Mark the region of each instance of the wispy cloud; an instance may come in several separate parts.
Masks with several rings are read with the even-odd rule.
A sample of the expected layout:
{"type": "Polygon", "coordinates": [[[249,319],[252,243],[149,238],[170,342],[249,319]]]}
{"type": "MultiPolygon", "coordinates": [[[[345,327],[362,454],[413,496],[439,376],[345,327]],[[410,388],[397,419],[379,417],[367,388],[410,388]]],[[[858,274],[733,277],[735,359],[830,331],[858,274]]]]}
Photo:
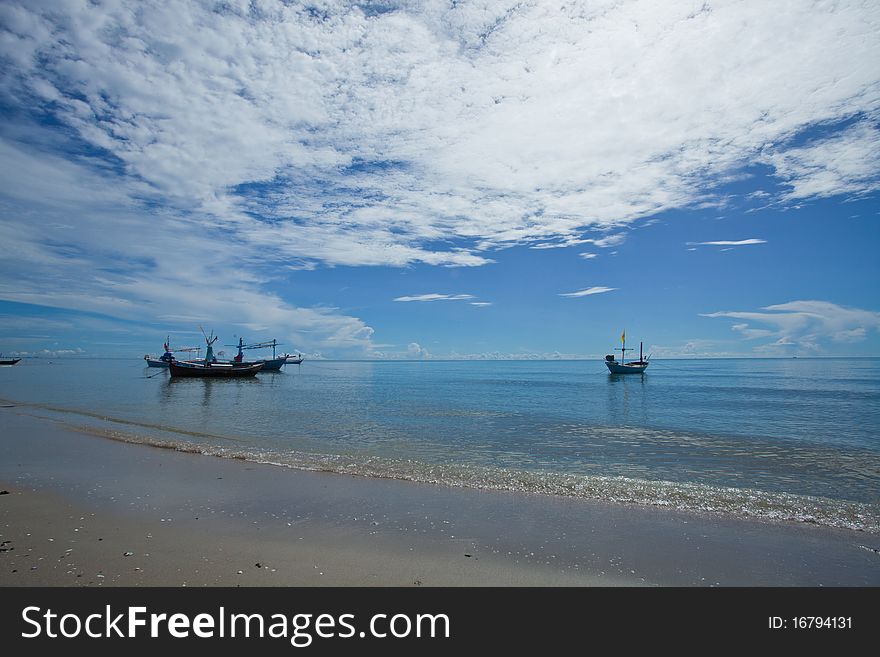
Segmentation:
{"type": "Polygon", "coordinates": [[[87,355],[86,351],[79,347],[67,349],[42,349],[34,351],[16,351],[5,354],[8,356],[21,357],[55,358],[62,357],[82,356],[87,355]]]}
{"type": "Polygon", "coordinates": [[[773,342],[762,344],[758,348],[766,351],[788,346],[798,346],[811,351],[820,351],[823,342],[829,341],[839,343],[857,342],[866,338],[868,331],[880,331],[880,313],[868,310],[846,307],[825,301],[794,301],[786,303],[767,306],[758,311],[720,311],[701,315],[712,318],[724,317],[748,321],[734,324],[731,328],[748,340],[776,338],[773,342]],[[750,323],[757,323],[771,328],[753,328],[750,323]]]}
{"type": "Polygon", "coordinates": [[[568,297],[581,297],[604,293],[616,290],[618,288],[600,286],[596,286],[577,291],[566,293],[560,293],[559,296],[568,297]]]}
{"type": "Polygon", "coordinates": [[[591,243],[595,240],[589,239],[578,239],[576,240],[568,240],[560,242],[542,243],[535,244],[528,247],[531,249],[550,249],[565,248],[586,243],[591,243]]]}
{"type": "Polygon", "coordinates": [[[762,244],[768,243],[766,240],[754,238],[746,239],[734,241],[727,240],[696,242],[687,242],[687,245],[692,246],[706,245],[709,246],[740,246],[762,244]]]}
{"type": "Polygon", "coordinates": [[[731,330],[739,332],[744,337],[748,339],[765,338],[771,337],[777,335],[777,332],[772,330],[751,328],[748,323],[738,323],[731,326],[731,330]]]}
{"type": "MultiPolygon", "coordinates": [[[[242,248],[234,257],[236,265],[231,267],[229,243],[212,226],[182,220],[175,212],[159,208],[147,214],[108,183],[102,172],[16,148],[10,176],[24,180],[43,171],[48,181],[40,197],[26,202],[10,197],[0,228],[0,239],[7,249],[0,263],[0,299],[93,314],[124,322],[136,319],[143,323],[162,323],[162,331],[194,327],[203,322],[215,326],[233,321],[240,330],[258,330],[268,325],[289,344],[308,343],[315,348],[362,351],[370,348],[373,329],[360,320],[329,307],[304,308],[263,288],[272,279],[256,252],[242,248]],[[68,224],[75,217],[76,228],[68,224]]],[[[94,317],[76,320],[83,326],[96,326],[94,317]]],[[[100,331],[113,330],[103,321],[100,331]]]]}
{"type": "Polygon", "coordinates": [[[739,346],[731,341],[722,341],[697,338],[692,338],[683,341],[677,345],[662,345],[652,344],[645,350],[655,358],[712,358],[741,357],[751,355],[746,351],[742,350],[739,346]]]}
{"type": "Polygon", "coordinates": [[[784,180],[790,189],[784,197],[787,201],[844,194],[863,194],[880,189],[880,130],[874,122],[862,121],[849,127],[840,133],[805,145],[767,154],[763,160],[774,167],[778,176],[784,180]]]}
{"type": "Polygon", "coordinates": [[[485,307],[493,305],[492,302],[470,302],[470,306],[471,305],[479,307],[485,307]]]}
{"type": "Polygon", "coordinates": [[[550,249],[565,248],[585,244],[592,244],[600,248],[607,248],[618,245],[624,242],[626,238],[626,233],[621,232],[608,235],[598,238],[583,238],[565,237],[557,242],[543,242],[531,245],[529,248],[534,249],[550,249]]]}
{"type": "Polygon", "coordinates": [[[429,302],[441,300],[450,300],[454,301],[459,300],[467,300],[475,298],[473,295],[467,294],[449,294],[430,293],[426,294],[409,296],[403,296],[393,299],[397,302],[429,302]]]}
{"type": "Polygon", "coordinates": [[[593,243],[596,246],[602,248],[608,248],[622,244],[626,238],[626,233],[615,233],[602,238],[586,240],[584,241],[593,243]]]}
{"type": "Polygon", "coordinates": [[[578,254],[581,258],[586,259],[593,259],[597,257],[597,254],[588,252],[583,252],[578,254]]]}

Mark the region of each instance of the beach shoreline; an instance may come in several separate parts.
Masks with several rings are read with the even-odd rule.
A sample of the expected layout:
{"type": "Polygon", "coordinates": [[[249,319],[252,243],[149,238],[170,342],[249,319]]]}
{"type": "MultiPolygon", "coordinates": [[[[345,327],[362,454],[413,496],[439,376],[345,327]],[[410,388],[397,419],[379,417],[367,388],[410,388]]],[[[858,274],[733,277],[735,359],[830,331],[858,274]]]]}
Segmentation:
{"type": "Polygon", "coordinates": [[[786,522],[771,522],[534,494],[452,488],[412,482],[305,471],[120,442],[80,432],[15,407],[1,409],[4,428],[0,450],[0,505],[0,586],[880,586],[880,538],[875,534],[786,522]]]}

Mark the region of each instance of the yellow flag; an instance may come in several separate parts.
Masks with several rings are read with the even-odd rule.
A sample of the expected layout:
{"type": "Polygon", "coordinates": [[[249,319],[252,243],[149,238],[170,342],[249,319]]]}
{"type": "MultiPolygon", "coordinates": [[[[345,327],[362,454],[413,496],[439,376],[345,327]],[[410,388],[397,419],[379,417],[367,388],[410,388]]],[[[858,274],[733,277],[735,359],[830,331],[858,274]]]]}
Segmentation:
{"type": "Polygon", "coordinates": [[[622,343],[625,343],[625,330],[624,330],[621,336],[621,339],[622,343]]]}

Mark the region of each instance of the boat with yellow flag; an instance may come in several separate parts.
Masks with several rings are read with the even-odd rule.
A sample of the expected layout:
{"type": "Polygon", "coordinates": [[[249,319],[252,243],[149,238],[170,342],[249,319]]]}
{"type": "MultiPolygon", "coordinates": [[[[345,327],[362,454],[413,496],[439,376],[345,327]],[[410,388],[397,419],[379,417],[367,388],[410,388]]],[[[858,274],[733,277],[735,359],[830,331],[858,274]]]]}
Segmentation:
{"type": "Polygon", "coordinates": [[[609,370],[613,374],[643,373],[649,365],[648,358],[643,356],[643,343],[640,341],[639,360],[627,362],[625,360],[625,352],[634,348],[625,348],[625,329],[621,335],[622,347],[615,349],[615,351],[619,349],[622,353],[620,362],[616,361],[614,354],[605,356],[605,363],[609,370]]]}

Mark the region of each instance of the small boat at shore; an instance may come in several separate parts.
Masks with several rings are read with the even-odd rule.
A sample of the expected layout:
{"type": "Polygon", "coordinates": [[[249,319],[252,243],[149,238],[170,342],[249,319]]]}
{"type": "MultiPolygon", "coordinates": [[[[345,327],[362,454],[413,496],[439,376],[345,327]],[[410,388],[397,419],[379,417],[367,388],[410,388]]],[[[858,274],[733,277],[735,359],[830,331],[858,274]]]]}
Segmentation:
{"type": "Polygon", "coordinates": [[[622,351],[620,362],[616,361],[614,354],[606,355],[604,361],[611,374],[643,373],[647,368],[649,364],[649,357],[643,357],[643,343],[640,342],[640,355],[638,361],[625,362],[625,351],[630,350],[634,350],[633,348],[627,349],[625,346],[625,331],[621,334],[622,347],[617,349],[622,351]]]}
{"type": "Polygon", "coordinates": [[[300,364],[303,362],[304,358],[303,354],[299,353],[297,355],[287,354],[284,355],[287,364],[300,364]]]}
{"type": "Polygon", "coordinates": [[[9,366],[14,365],[19,362],[22,358],[4,358],[0,357],[0,365],[5,365],[9,366]]]}

